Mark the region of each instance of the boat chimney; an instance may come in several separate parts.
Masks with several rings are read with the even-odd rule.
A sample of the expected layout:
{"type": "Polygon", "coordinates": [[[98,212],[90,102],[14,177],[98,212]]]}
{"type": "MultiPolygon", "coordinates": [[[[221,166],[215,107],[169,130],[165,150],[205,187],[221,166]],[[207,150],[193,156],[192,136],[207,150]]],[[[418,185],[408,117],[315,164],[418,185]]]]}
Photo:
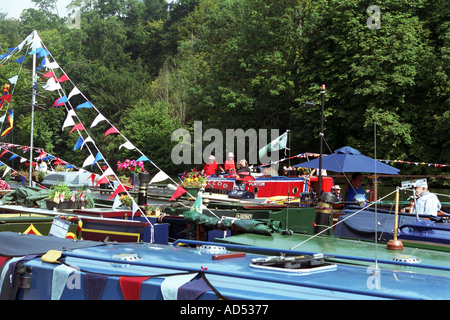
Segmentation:
{"type": "Polygon", "coordinates": [[[399,196],[399,188],[397,188],[396,191],[395,209],[394,228],[394,238],[389,240],[387,244],[387,249],[392,250],[401,250],[403,249],[403,245],[402,241],[397,239],[398,227],[398,216],[399,196]]]}

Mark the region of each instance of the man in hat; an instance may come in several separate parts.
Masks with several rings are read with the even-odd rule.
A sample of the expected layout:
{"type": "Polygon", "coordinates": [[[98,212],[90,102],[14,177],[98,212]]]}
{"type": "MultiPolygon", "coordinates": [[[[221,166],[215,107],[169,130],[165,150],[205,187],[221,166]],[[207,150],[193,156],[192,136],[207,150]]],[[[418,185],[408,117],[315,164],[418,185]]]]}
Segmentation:
{"type": "Polygon", "coordinates": [[[334,185],[336,186],[332,186],[331,191],[336,197],[337,198],[337,202],[341,202],[342,200],[341,187],[338,185],[334,185]]]}
{"type": "Polygon", "coordinates": [[[426,180],[424,181],[418,181],[414,187],[414,191],[417,197],[416,202],[414,205],[416,213],[420,215],[428,215],[437,216],[438,211],[440,210],[442,206],[438,198],[435,194],[428,191],[428,186],[426,180]]]}
{"type": "MultiPolygon", "coordinates": [[[[214,160],[216,160],[215,156],[211,155],[208,157],[208,161],[205,165],[202,170],[202,173],[204,173],[208,176],[210,176],[216,174],[216,172],[219,166],[217,162],[214,160]]],[[[223,170],[221,167],[219,168],[222,170],[223,170]]]]}

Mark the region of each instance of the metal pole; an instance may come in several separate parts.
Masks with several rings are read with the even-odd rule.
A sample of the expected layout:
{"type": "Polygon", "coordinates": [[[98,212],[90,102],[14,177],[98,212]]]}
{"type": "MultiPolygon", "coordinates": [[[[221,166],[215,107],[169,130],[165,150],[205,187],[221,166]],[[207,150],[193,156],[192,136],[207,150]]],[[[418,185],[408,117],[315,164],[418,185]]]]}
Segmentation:
{"type": "Polygon", "coordinates": [[[324,112],[324,106],[325,88],[325,84],[322,84],[322,88],[321,93],[322,97],[321,112],[321,118],[320,135],[319,133],[320,139],[320,152],[319,165],[318,186],[317,196],[320,198],[321,193],[322,167],[322,163],[323,143],[323,136],[324,136],[323,132],[324,112]]]}
{"type": "MultiPolygon", "coordinates": [[[[31,113],[30,144],[30,155],[29,176],[29,185],[31,188],[32,184],[32,173],[33,167],[32,169],[33,157],[33,144],[34,122],[34,108],[36,103],[37,85],[36,64],[36,54],[37,53],[33,54],[33,60],[32,81],[32,108],[31,113]]],[[[33,37],[36,37],[37,33],[38,32],[34,31],[33,37]]]]}

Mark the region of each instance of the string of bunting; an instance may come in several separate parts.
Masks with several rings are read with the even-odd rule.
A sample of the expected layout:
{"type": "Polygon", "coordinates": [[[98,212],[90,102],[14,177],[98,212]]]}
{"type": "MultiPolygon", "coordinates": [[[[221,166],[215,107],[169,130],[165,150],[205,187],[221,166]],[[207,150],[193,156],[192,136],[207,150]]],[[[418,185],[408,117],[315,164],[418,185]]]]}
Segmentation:
{"type": "Polygon", "coordinates": [[[431,166],[435,167],[439,167],[441,168],[450,166],[450,165],[444,164],[430,163],[414,161],[396,160],[378,160],[386,163],[390,163],[390,162],[394,163],[398,163],[414,165],[425,165],[431,167],[431,166]]]}

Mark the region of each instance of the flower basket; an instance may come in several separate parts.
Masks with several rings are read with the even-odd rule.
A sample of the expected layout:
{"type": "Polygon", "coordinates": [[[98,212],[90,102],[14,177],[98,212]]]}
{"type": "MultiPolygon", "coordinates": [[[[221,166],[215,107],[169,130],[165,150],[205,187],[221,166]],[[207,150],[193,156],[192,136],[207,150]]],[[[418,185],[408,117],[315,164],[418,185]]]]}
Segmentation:
{"type": "MultiPolygon", "coordinates": [[[[207,176],[203,173],[200,172],[193,168],[191,172],[184,172],[181,176],[181,186],[188,191],[189,188],[193,188],[192,191],[195,192],[194,189],[197,189],[198,194],[198,190],[202,188],[206,183],[207,176]]],[[[194,196],[193,192],[191,194],[194,196]]]]}

